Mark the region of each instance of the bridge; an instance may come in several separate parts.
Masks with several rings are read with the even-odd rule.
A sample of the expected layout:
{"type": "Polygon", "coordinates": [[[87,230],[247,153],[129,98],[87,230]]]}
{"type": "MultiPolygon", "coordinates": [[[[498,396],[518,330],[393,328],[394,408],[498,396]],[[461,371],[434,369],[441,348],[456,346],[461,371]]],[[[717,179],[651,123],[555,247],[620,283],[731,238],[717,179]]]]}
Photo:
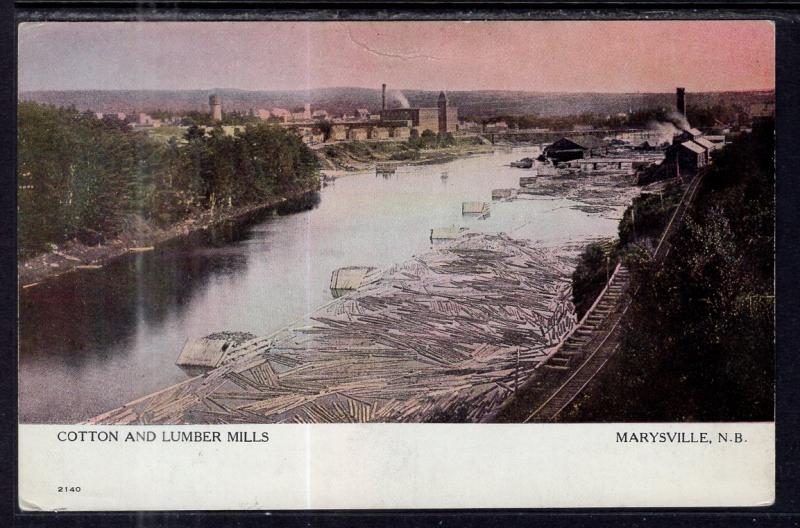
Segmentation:
{"type": "MultiPolygon", "coordinates": [[[[527,129],[499,131],[468,132],[463,134],[464,136],[481,137],[486,137],[493,145],[496,141],[508,138],[515,138],[519,140],[530,141],[539,143],[546,142],[551,142],[564,137],[592,136],[602,138],[608,137],[617,138],[624,135],[631,134],[658,134],[655,130],[643,128],[632,128],[610,129],[599,128],[587,130],[553,130],[527,129]]],[[[705,132],[709,130],[708,128],[699,130],[705,132]]]]}
{"type": "Polygon", "coordinates": [[[563,137],[591,136],[603,138],[608,137],[618,137],[624,134],[639,133],[655,133],[655,131],[641,128],[628,128],[624,129],[594,129],[582,131],[578,130],[550,130],[528,129],[501,131],[467,132],[464,136],[485,137],[493,144],[499,140],[507,138],[515,138],[519,140],[538,142],[550,142],[563,137]]]}

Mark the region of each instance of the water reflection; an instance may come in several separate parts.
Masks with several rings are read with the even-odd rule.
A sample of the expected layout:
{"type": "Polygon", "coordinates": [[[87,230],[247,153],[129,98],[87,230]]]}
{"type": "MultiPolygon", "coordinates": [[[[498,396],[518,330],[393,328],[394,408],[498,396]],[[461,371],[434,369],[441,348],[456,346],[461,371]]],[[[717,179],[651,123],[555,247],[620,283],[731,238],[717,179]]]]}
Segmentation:
{"type": "MultiPolygon", "coordinates": [[[[386,267],[432,248],[431,229],[454,226],[489,232],[501,231],[547,244],[559,244],[584,237],[613,234],[617,221],[568,208],[571,202],[554,197],[513,202],[492,202],[491,215],[482,219],[462,216],[462,202],[490,200],[492,189],[516,187],[524,171],[507,165],[532,149],[461,159],[441,166],[400,167],[386,179],[370,173],[342,177],[322,190],[322,201],[301,204],[312,209],[279,217],[269,213],[245,225],[228,224],[151,252],[120,260],[97,270],[88,271],[22,291],[20,305],[20,419],[25,422],[77,422],[186,378],[174,363],[185,341],[219,331],[241,331],[261,335],[275,331],[332,299],[330,280],[332,270],[349,266],[386,267]]],[[[277,212],[286,213],[298,204],[284,204],[277,212]]]]}

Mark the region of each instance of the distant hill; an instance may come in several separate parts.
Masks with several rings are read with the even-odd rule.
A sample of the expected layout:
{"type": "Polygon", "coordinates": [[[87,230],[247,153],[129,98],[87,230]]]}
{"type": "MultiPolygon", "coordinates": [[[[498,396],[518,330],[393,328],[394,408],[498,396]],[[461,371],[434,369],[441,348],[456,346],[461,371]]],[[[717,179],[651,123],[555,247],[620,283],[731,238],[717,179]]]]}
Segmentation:
{"type": "MultiPolygon", "coordinates": [[[[161,110],[177,112],[207,111],[208,95],[215,93],[222,96],[224,109],[228,111],[278,107],[296,110],[308,102],[316,109],[323,109],[334,114],[351,113],[357,108],[366,108],[377,113],[381,104],[381,93],[379,89],[355,88],[324,88],[307,91],[248,91],[228,89],[208,90],[97,90],[75,91],[30,91],[19,94],[21,99],[60,106],[100,112],[127,112],[161,110]]],[[[517,115],[536,114],[544,117],[574,115],[583,113],[612,114],[647,108],[675,106],[675,93],[641,93],[619,94],[597,93],[549,93],[514,91],[448,91],[449,103],[458,107],[460,116],[490,117],[500,115],[517,115]]],[[[774,101],[774,91],[764,92],[733,92],[687,93],[687,104],[694,106],[712,106],[718,104],[738,104],[745,108],[751,103],[774,101]]],[[[402,94],[411,106],[435,106],[439,91],[403,90],[402,94]]],[[[401,106],[395,92],[389,89],[388,107],[401,106]]]]}

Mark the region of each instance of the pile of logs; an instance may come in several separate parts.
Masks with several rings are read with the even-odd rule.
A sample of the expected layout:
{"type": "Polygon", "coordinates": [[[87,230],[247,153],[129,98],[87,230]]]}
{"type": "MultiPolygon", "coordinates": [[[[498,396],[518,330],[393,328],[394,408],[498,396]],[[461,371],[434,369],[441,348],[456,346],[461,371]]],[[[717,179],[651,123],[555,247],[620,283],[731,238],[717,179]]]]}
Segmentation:
{"type": "Polygon", "coordinates": [[[461,237],[400,265],[384,270],[380,279],[360,287],[310,314],[309,323],[281,330],[271,336],[249,339],[229,351],[222,365],[212,371],[93,419],[91,423],[267,423],[479,421],[489,419],[502,403],[531,375],[576,322],[570,299],[570,264],[548,251],[504,235],[465,233],[461,237]]]}

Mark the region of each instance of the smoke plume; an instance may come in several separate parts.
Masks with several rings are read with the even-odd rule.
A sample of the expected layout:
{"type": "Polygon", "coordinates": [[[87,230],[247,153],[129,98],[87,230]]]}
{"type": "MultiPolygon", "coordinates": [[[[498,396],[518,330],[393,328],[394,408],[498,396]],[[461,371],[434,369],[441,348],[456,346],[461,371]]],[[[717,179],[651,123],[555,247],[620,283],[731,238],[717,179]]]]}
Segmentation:
{"type": "Polygon", "coordinates": [[[388,93],[390,98],[400,104],[401,108],[410,108],[409,100],[403,95],[401,91],[397,90],[393,90],[388,93]]]}
{"type": "Polygon", "coordinates": [[[681,130],[688,130],[692,127],[685,116],[678,112],[674,111],[667,115],[667,117],[674,125],[681,130]]]}
{"type": "Polygon", "coordinates": [[[671,143],[674,135],[678,134],[682,131],[670,122],[662,122],[652,121],[648,123],[647,128],[657,132],[659,144],[666,142],[671,143]]]}

